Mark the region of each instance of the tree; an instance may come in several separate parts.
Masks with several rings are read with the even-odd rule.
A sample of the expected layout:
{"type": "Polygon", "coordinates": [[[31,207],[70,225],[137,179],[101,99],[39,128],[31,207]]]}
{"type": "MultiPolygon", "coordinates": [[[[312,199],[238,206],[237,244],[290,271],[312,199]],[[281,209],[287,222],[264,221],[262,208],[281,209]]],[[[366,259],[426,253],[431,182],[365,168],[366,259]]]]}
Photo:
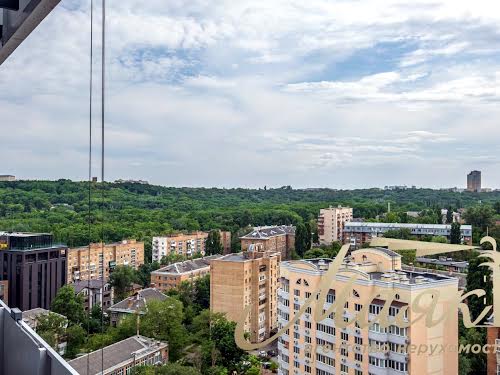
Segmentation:
{"type": "Polygon", "coordinates": [[[311,249],[305,252],[304,257],[304,259],[311,259],[321,258],[325,258],[329,257],[325,254],[325,251],[320,248],[313,248],[315,249],[311,249]]]}
{"type": "Polygon", "coordinates": [[[206,254],[209,255],[222,254],[223,252],[223,247],[219,230],[213,230],[211,231],[210,231],[206,240],[206,254]]]}
{"type": "Polygon", "coordinates": [[[140,284],[145,288],[149,287],[151,283],[151,272],[158,270],[160,268],[160,264],[157,262],[153,262],[151,263],[146,263],[139,266],[137,271],[136,272],[136,277],[135,277],[138,283],[140,284]]]}
{"type": "Polygon", "coordinates": [[[460,244],[461,242],[461,233],[460,228],[461,230],[461,225],[457,222],[455,222],[451,224],[450,239],[450,243],[453,244],[460,244]]]}
{"type": "Polygon", "coordinates": [[[297,253],[300,257],[303,257],[305,252],[309,250],[308,245],[309,243],[310,245],[310,237],[311,235],[307,228],[303,223],[299,223],[296,227],[295,238],[295,249],[297,253]]]}
{"type": "Polygon", "coordinates": [[[76,357],[79,353],[85,342],[87,334],[85,330],[79,325],[73,325],[68,327],[66,332],[67,340],[67,346],[65,355],[68,359],[76,357]]]}
{"type": "Polygon", "coordinates": [[[431,242],[438,243],[446,243],[448,242],[446,237],[444,236],[433,236],[431,240],[431,242]]]}
{"type": "Polygon", "coordinates": [[[62,341],[66,333],[66,328],[68,324],[68,320],[63,316],[50,312],[50,313],[41,315],[37,317],[36,322],[36,331],[50,346],[56,350],[58,350],[58,346],[62,341]]]}
{"type": "Polygon", "coordinates": [[[481,266],[479,265],[488,261],[486,259],[478,257],[479,253],[474,251],[472,256],[469,260],[469,264],[466,282],[468,292],[477,289],[484,289],[487,294],[483,297],[476,297],[472,296],[467,299],[467,304],[471,314],[471,319],[473,320],[477,318],[483,310],[485,305],[492,305],[492,291],[491,270],[485,266],[481,266]]]}
{"type": "Polygon", "coordinates": [[[129,294],[132,289],[132,285],[136,280],[136,275],[134,269],[128,266],[117,266],[110,275],[109,280],[110,285],[114,288],[115,301],[121,301],[128,297],[129,294]]]}
{"type": "Polygon", "coordinates": [[[182,323],[184,318],[183,307],[182,303],[174,298],[170,297],[163,301],[150,301],[147,307],[147,311],[140,319],[140,332],[145,336],[169,342],[169,351],[171,360],[175,361],[180,358],[180,355],[186,341],[187,333],[185,328],[182,323]]]}
{"type": "Polygon", "coordinates": [[[389,230],[384,233],[384,237],[389,238],[408,240],[413,239],[413,237],[411,233],[411,230],[407,228],[403,228],[399,229],[395,229],[389,230]]]}
{"type": "Polygon", "coordinates": [[[448,207],[446,215],[446,223],[449,224],[453,223],[453,211],[451,207],[448,207]]]}
{"type": "Polygon", "coordinates": [[[463,217],[467,223],[475,227],[480,228],[482,232],[486,232],[487,227],[492,226],[493,224],[494,211],[490,206],[482,205],[478,205],[469,208],[464,212],[463,217]]]}
{"type": "Polygon", "coordinates": [[[411,264],[415,264],[416,260],[416,250],[399,250],[396,252],[402,256],[402,263],[407,265],[411,264]]]}
{"type": "Polygon", "coordinates": [[[56,313],[65,316],[71,324],[82,324],[85,320],[85,314],[83,297],[80,295],[76,295],[73,286],[67,285],[59,289],[51,305],[51,310],[56,313]]]}
{"type": "Polygon", "coordinates": [[[201,373],[196,369],[192,367],[186,366],[176,363],[170,363],[160,367],[144,366],[138,367],[134,369],[133,375],[201,375],[201,373]]]}
{"type": "Polygon", "coordinates": [[[500,200],[498,201],[496,201],[493,205],[493,209],[494,209],[496,214],[499,215],[500,215],[500,200]]]}

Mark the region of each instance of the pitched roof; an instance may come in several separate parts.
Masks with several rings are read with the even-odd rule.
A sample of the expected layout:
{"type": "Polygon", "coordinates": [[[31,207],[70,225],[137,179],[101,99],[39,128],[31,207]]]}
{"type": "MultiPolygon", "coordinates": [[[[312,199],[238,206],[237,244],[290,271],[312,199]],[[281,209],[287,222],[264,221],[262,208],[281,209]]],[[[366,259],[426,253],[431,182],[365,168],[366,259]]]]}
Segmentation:
{"type": "MultiPolygon", "coordinates": [[[[77,294],[81,292],[83,290],[87,288],[89,288],[93,290],[100,290],[102,287],[102,280],[79,280],[70,284],[74,289],[77,294]]],[[[109,283],[105,282],[104,284],[105,286],[109,283]]]]}
{"type": "Polygon", "coordinates": [[[295,235],[295,226],[279,225],[281,226],[275,226],[255,227],[253,231],[249,233],[244,236],[240,237],[240,239],[267,239],[272,238],[278,236],[289,234],[291,235],[295,235]]]}
{"type": "Polygon", "coordinates": [[[163,301],[167,299],[167,296],[162,293],[154,288],[147,288],[136,292],[131,296],[126,299],[119,302],[113,305],[108,309],[113,312],[131,313],[140,312],[144,311],[147,307],[148,302],[153,301],[163,301]]]}
{"type": "Polygon", "coordinates": [[[205,257],[176,263],[169,265],[152,272],[152,274],[168,273],[171,274],[181,274],[186,273],[204,268],[210,267],[210,261],[216,259],[222,258],[222,255],[213,255],[205,257]]]}
{"type": "Polygon", "coordinates": [[[102,357],[104,360],[103,366],[105,372],[120,364],[125,363],[138,357],[151,354],[169,345],[163,342],[157,341],[140,335],[134,336],[106,347],[103,349],[103,353],[99,350],[93,352],[68,362],[70,366],[74,368],[79,374],[87,374],[87,362],[90,366],[88,375],[92,375],[101,374],[102,369],[101,365],[102,357]]]}

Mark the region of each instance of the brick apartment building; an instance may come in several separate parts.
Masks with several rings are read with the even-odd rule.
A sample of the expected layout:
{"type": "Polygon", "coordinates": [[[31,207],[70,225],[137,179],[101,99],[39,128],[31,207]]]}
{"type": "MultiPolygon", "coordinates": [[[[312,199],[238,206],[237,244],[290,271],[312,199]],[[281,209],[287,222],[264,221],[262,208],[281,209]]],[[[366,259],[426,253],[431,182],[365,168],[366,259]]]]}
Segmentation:
{"type": "Polygon", "coordinates": [[[151,286],[163,292],[176,288],[184,281],[193,281],[202,277],[210,273],[210,262],[215,259],[219,259],[223,255],[215,255],[206,257],[180,262],[169,265],[152,272],[151,275],[151,286]]]}
{"type": "Polygon", "coordinates": [[[67,246],[53,245],[53,236],[49,234],[24,233],[0,232],[0,265],[2,265],[0,272],[1,279],[8,281],[8,290],[9,306],[18,308],[22,310],[30,310],[36,308],[49,309],[52,302],[57,292],[67,281],[67,246]]]}
{"type": "Polygon", "coordinates": [[[125,240],[117,243],[105,244],[103,249],[102,243],[94,243],[90,245],[90,259],[89,256],[89,246],[74,248],[69,248],[68,253],[67,273],[69,283],[76,281],[89,279],[94,280],[102,278],[102,270],[104,266],[104,279],[107,280],[111,271],[117,266],[129,266],[136,269],[144,263],[144,243],[133,240],[125,240]]]}
{"type": "MultiPolygon", "coordinates": [[[[163,257],[174,254],[189,257],[199,254],[204,256],[206,253],[206,242],[209,232],[197,231],[198,232],[186,233],[180,233],[164,236],[153,237],[152,244],[152,261],[160,262],[163,257]]],[[[231,253],[231,232],[227,231],[219,231],[224,254],[231,253]]]]}
{"type": "Polygon", "coordinates": [[[339,206],[335,207],[330,206],[329,208],[321,209],[318,218],[318,233],[320,244],[330,244],[337,241],[343,242],[343,233],[345,224],[353,219],[353,208],[339,206]]]}
{"type": "Polygon", "coordinates": [[[212,312],[225,313],[227,318],[232,321],[240,320],[243,310],[248,306],[252,306],[251,311],[245,322],[245,331],[250,333],[250,337],[253,342],[265,340],[277,326],[277,297],[278,279],[280,270],[281,252],[265,251],[261,244],[251,245],[248,251],[236,254],[230,254],[211,261],[210,278],[210,307],[212,312]]]}
{"type": "Polygon", "coordinates": [[[279,252],[281,255],[281,259],[289,259],[291,256],[291,251],[295,246],[295,226],[280,225],[282,226],[274,226],[256,227],[249,233],[244,236],[240,237],[241,243],[241,249],[243,252],[248,251],[251,245],[260,245],[264,251],[271,252],[279,252]]]}

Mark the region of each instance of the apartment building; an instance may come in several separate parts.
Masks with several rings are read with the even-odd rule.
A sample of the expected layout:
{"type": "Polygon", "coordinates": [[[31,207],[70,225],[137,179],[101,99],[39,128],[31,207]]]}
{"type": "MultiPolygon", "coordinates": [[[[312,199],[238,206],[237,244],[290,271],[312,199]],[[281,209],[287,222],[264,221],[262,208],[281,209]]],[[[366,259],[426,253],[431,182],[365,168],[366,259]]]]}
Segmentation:
{"type": "Polygon", "coordinates": [[[189,257],[198,254],[205,255],[206,241],[209,233],[199,231],[198,232],[188,233],[182,233],[161,237],[153,237],[152,244],[152,260],[159,262],[165,256],[173,254],[189,257]]]}
{"type": "Polygon", "coordinates": [[[260,245],[264,251],[275,252],[279,252],[281,255],[281,259],[290,259],[291,255],[291,251],[295,246],[295,226],[279,225],[281,226],[272,226],[256,227],[249,233],[244,236],[240,237],[241,243],[241,250],[244,252],[248,250],[252,245],[260,245]]]}
{"type": "Polygon", "coordinates": [[[210,262],[215,259],[219,259],[223,255],[214,255],[206,257],[180,262],[169,265],[152,272],[151,275],[151,286],[152,286],[163,292],[176,288],[184,281],[193,281],[206,275],[210,274],[210,262]]]}
{"type": "MultiPolygon", "coordinates": [[[[153,237],[152,244],[152,261],[160,262],[163,257],[174,254],[189,257],[199,254],[204,255],[206,254],[206,242],[209,232],[197,231],[198,232],[186,233],[179,233],[166,236],[153,237]]],[[[223,249],[223,253],[227,254],[231,253],[231,231],[221,231],[219,230],[221,242],[223,249]]]]}
{"type": "MultiPolygon", "coordinates": [[[[458,279],[435,274],[403,271],[401,265],[401,256],[394,252],[381,248],[370,248],[354,251],[343,263],[332,281],[323,306],[318,306],[313,302],[307,309],[304,315],[278,339],[279,374],[352,375],[383,375],[414,374],[456,375],[458,371],[458,355],[452,352],[416,354],[401,349],[406,345],[458,344],[458,313],[451,314],[449,318],[432,328],[427,328],[423,318],[406,329],[390,324],[402,308],[411,305],[422,291],[438,290],[441,296],[456,295],[458,288],[458,279]],[[323,314],[336,302],[336,298],[342,294],[349,279],[354,275],[356,279],[347,292],[347,298],[341,300],[344,306],[340,306],[336,313],[343,313],[342,320],[353,319],[363,308],[368,309],[367,314],[370,326],[362,328],[355,322],[342,329],[336,326],[334,312],[322,321],[314,321],[316,309],[321,308],[323,314]],[[389,327],[383,328],[376,320],[386,301],[381,296],[388,292],[396,295],[389,308],[389,327]],[[369,346],[376,349],[370,352],[369,346]]],[[[279,328],[285,327],[295,316],[306,300],[317,291],[331,264],[332,259],[317,259],[285,262],[281,263],[281,277],[278,295],[278,310],[279,328]]],[[[412,322],[419,315],[408,309],[403,318],[412,322]]],[[[438,300],[436,310],[440,312],[446,311],[446,301],[438,300]]],[[[428,295],[422,300],[424,305],[430,303],[432,298],[428,295]]]]}
{"type": "Polygon", "coordinates": [[[330,206],[329,208],[321,209],[318,219],[318,231],[319,239],[321,244],[330,244],[337,241],[343,242],[343,234],[345,223],[352,221],[353,217],[353,208],[339,206],[335,207],[330,206]]]}
{"type": "Polygon", "coordinates": [[[136,269],[144,263],[144,243],[133,240],[126,240],[116,243],[106,244],[96,243],[90,244],[90,256],[89,253],[89,246],[68,249],[68,258],[67,271],[69,283],[76,281],[89,279],[94,280],[103,278],[102,272],[104,268],[104,279],[107,280],[113,269],[117,266],[129,266],[136,269]]]}
{"type": "Polygon", "coordinates": [[[60,287],[67,283],[67,246],[53,244],[53,238],[52,234],[0,232],[0,268],[0,279],[8,281],[8,288],[9,306],[18,308],[22,310],[28,310],[39,307],[48,310],[60,287]]]}
{"type": "Polygon", "coordinates": [[[481,192],[482,188],[481,183],[481,171],[480,171],[475,170],[470,172],[467,176],[467,190],[471,192],[481,192]]]}
{"type": "Polygon", "coordinates": [[[112,326],[116,327],[124,316],[131,315],[140,314],[140,315],[144,314],[148,303],[151,301],[163,301],[167,299],[167,296],[155,288],[147,288],[135,292],[129,297],[109,307],[108,312],[110,316],[110,322],[112,326]]]}
{"type": "Polygon", "coordinates": [[[68,362],[70,366],[80,374],[97,375],[125,375],[134,373],[134,367],[145,366],[159,366],[168,363],[168,343],[148,338],[140,335],[136,335],[104,348],[82,356],[68,362]],[[104,370],[102,367],[102,358],[104,358],[104,370]]]}
{"type": "Polygon", "coordinates": [[[228,320],[235,321],[240,319],[245,308],[251,305],[251,310],[245,322],[245,331],[249,333],[253,342],[265,340],[277,326],[277,292],[281,252],[266,251],[261,244],[250,245],[248,250],[241,253],[230,254],[211,261],[210,274],[211,272],[210,299],[211,311],[217,313],[225,313],[228,320]]]}
{"type": "Polygon", "coordinates": [[[105,312],[112,304],[113,300],[113,289],[110,284],[106,282],[103,284],[102,280],[80,280],[76,281],[72,284],[76,295],[81,295],[83,298],[85,311],[91,310],[96,304],[102,307],[105,312]]]}
{"type": "Polygon", "coordinates": [[[11,182],[16,181],[16,177],[12,175],[0,175],[0,182],[11,182]]]}
{"type": "MultiPolygon", "coordinates": [[[[367,222],[350,222],[345,224],[344,233],[344,243],[350,243],[352,248],[360,248],[363,244],[368,243],[375,237],[383,237],[384,233],[390,230],[410,229],[412,235],[420,238],[424,236],[441,236],[446,237],[449,241],[451,233],[451,225],[443,224],[425,224],[403,223],[389,223],[367,222]]],[[[462,243],[472,245],[472,225],[461,225],[461,239],[462,243]]]]}
{"type": "MultiPolygon", "coordinates": [[[[497,349],[495,352],[487,352],[487,375],[496,375],[500,374],[500,350],[497,349]]],[[[491,345],[491,347],[496,346],[494,347],[500,348],[500,328],[493,325],[493,316],[490,316],[489,321],[488,319],[487,325],[491,325],[487,329],[487,344],[491,345]]]]}
{"type": "Polygon", "coordinates": [[[6,305],[7,304],[8,306],[8,281],[4,280],[6,281],[0,281],[0,300],[4,301],[6,305]]]}

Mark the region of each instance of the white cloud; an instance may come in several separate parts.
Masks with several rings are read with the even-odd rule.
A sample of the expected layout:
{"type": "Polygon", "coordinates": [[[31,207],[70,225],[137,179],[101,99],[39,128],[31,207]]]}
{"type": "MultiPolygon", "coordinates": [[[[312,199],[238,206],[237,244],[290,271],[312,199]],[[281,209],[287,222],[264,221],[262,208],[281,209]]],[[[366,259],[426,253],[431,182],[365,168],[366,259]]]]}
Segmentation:
{"type": "MultiPolygon", "coordinates": [[[[468,168],[482,168],[491,185],[500,186],[498,144],[500,65],[495,47],[500,32],[498,7],[493,1],[417,1],[381,0],[360,2],[319,0],[309,4],[299,0],[209,1],[126,0],[108,3],[108,169],[110,178],[135,177],[169,185],[263,185],[356,186],[397,184],[438,185],[460,185],[468,168]]],[[[9,173],[27,177],[59,177],[86,178],[88,106],[88,2],[65,0],[0,70],[0,116],[3,133],[9,135],[9,142],[0,151],[0,156],[9,162],[9,173]]],[[[96,122],[98,126],[99,100],[95,98],[96,122]]],[[[96,49],[96,86],[98,81],[98,49],[96,49]]]]}

